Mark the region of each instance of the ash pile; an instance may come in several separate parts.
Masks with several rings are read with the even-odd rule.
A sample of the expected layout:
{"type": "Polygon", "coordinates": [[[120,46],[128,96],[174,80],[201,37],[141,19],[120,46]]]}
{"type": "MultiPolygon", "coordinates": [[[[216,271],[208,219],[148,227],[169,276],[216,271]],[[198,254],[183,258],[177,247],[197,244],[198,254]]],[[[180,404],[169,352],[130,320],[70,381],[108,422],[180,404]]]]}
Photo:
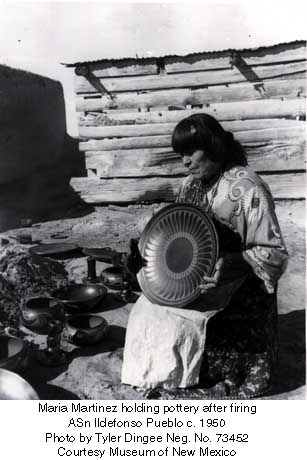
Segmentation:
{"type": "Polygon", "coordinates": [[[9,328],[17,332],[19,325],[19,311],[22,304],[27,298],[41,296],[48,296],[55,289],[67,284],[68,276],[63,264],[55,260],[30,253],[24,245],[10,242],[0,246],[0,331],[9,328]]]}

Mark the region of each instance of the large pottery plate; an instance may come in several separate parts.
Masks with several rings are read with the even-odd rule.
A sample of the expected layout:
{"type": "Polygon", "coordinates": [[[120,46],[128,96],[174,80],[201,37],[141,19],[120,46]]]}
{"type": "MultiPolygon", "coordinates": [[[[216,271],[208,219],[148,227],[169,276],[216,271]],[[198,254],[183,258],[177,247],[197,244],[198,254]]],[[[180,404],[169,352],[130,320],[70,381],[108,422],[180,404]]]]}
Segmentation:
{"type": "Polygon", "coordinates": [[[138,272],[138,280],[141,288],[146,297],[152,302],[161,305],[177,307],[181,308],[195,300],[200,294],[199,286],[203,276],[211,276],[213,272],[218,256],[218,240],[216,231],[213,223],[209,216],[199,207],[186,204],[173,204],[164,208],[153,217],[146,226],[139,241],[139,249],[147,264],[138,272]]]}
{"type": "Polygon", "coordinates": [[[60,256],[64,256],[70,254],[75,251],[79,249],[78,245],[71,243],[45,243],[38,245],[34,246],[29,249],[30,253],[37,255],[51,257],[60,256]]]}

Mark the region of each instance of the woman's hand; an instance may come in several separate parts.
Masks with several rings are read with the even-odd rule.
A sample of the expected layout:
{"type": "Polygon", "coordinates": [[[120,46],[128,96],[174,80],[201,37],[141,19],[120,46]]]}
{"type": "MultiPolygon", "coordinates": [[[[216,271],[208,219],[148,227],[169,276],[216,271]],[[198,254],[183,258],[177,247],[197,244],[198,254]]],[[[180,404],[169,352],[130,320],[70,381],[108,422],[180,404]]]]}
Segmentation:
{"type": "Polygon", "coordinates": [[[247,272],[251,270],[250,265],[245,261],[241,252],[226,252],[222,253],[216,264],[214,273],[212,277],[208,277],[204,276],[202,282],[199,286],[202,294],[203,294],[218,286],[222,282],[233,281],[237,277],[241,276],[247,272]]]}
{"type": "Polygon", "coordinates": [[[213,276],[211,277],[204,276],[202,280],[202,282],[199,287],[200,287],[201,293],[203,294],[209,291],[217,286],[221,278],[222,272],[225,262],[224,257],[220,257],[222,258],[219,258],[215,266],[215,270],[213,276]]]}

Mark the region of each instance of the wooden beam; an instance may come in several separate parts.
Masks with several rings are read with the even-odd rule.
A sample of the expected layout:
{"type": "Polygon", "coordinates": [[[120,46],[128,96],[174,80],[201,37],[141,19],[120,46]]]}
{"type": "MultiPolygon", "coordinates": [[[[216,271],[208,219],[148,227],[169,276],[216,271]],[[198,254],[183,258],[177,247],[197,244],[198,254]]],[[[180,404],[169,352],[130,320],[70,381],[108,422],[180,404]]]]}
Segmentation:
{"type": "MultiPolygon", "coordinates": [[[[99,80],[103,86],[109,92],[113,93],[131,91],[158,90],[180,88],[206,86],[225,84],[240,83],[248,81],[255,82],[274,78],[278,79],[287,78],[303,78],[306,71],[306,61],[299,61],[299,62],[258,66],[254,66],[248,67],[249,71],[246,75],[241,72],[235,67],[209,71],[191,72],[176,74],[149,75],[110,79],[106,78],[99,80]]],[[[84,76],[75,76],[75,91],[77,94],[97,92],[96,88],[84,76]]]]}
{"type": "Polygon", "coordinates": [[[97,176],[103,178],[117,177],[167,175],[186,174],[186,169],[182,163],[181,157],[171,151],[167,151],[159,149],[129,150],[129,154],[126,154],[127,151],[89,152],[86,153],[85,162],[87,169],[93,168],[97,170],[97,176]]]}
{"type": "MultiPolygon", "coordinates": [[[[171,135],[157,135],[155,136],[147,136],[129,137],[117,139],[94,139],[83,142],[80,142],[79,147],[80,151],[97,150],[113,150],[162,147],[171,147],[171,135]]],[[[236,132],[235,136],[237,140],[243,143],[250,143],[269,142],[276,139],[278,141],[286,139],[286,140],[295,138],[304,139],[305,135],[305,124],[301,123],[302,126],[294,128],[274,128],[245,131],[240,131],[236,132]]]]}
{"type": "Polygon", "coordinates": [[[300,141],[298,142],[303,142],[306,136],[306,130],[304,126],[304,122],[299,122],[301,127],[289,128],[272,128],[255,130],[245,131],[239,131],[235,133],[235,138],[243,144],[262,143],[274,141],[285,141],[287,142],[291,139],[295,139],[300,141]]]}
{"type": "MultiPolygon", "coordinates": [[[[183,164],[181,157],[169,149],[143,149],[115,151],[90,151],[85,153],[85,163],[88,170],[95,169],[97,177],[104,178],[138,176],[171,175],[186,174],[186,169],[183,164]]],[[[260,171],[282,171],[300,169],[305,169],[305,142],[299,143],[295,138],[290,141],[284,142],[271,141],[265,144],[250,146],[246,147],[249,165],[255,170],[260,171]]]]}
{"type": "MultiPolygon", "coordinates": [[[[265,64],[269,65],[270,64],[294,61],[302,61],[306,60],[306,46],[301,45],[295,49],[286,49],[278,52],[277,50],[267,51],[258,53],[254,50],[239,51],[240,56],[243,58],[247,65],[252,66],[260,66],[265,64]]],[[[173,59],[171,60],[165,59],[165,66],[168,73],[178,72],[195,71],[211,69],[226,68],[229,64],[230,53],[226,56],[212,58],[197,54],[188,56],[185,60],[173,59]]]]}
{"type": "Polygon", "coordinates": [[[269,99],[211,104],[199,109],[179,110],[170,111],[168,110],[163,110],[155,112],[148,112],[142,113],[138,112],[120,113],[116,110],[111,110],[104,114],[97,112],[85,114],[79,112],[78,122],[79,126],[92,126],[135,124],[160,123],[176,123],[188,116],[195,113],[207,113],[214,116],[220,121],[235,120],[260,119],[291,117],[298,117],[306,115],[306,103],[305,98],[298,98],[296,99],[287,99],[283,100],[269,99]]]}
{"type": "Polygon", "coordinates": [[[246,143],[244,146],[248,156],[249,165],[255,170],[260,171],[274,171],[301,170],[306,169],[306,143],[305,139],[301,140],[301,141],[294,138],[290,140],[279,141],[277,140],[264,143],[254,144],[246,143]]]}
{"type": "MultiPolygon", "coordinates": [[[[79,127],[79,136],[84,138],[93,139],[100,139],[116,137],[118,138],[123,137],[148,136],[153,136],[170,134],[171,135],[177,123],[155,123],[151,124],[124,125],[89,127],[79,127]]],[[[270,119],[250,120],[244,121],[240,120],[234,121],[226,121],[222,123],[224,129],[232,132],[256,130],[272,128],[305,128],[305,123],[301,121],[291,120],[284,120],[276,118],[277,119],[270,119]]]]}
{"type": "MultiPolygon", "coordinates": [[[[195,53],[184,56],[168,56],[164,57],[165,69],[168,74],[172,73],[226,68],[230,66],[230,61],[231,51],[224,51],[213,53],[195,53]]],[[[113,77],[157,74],[157,58],[135,59],[128,58],[119,60],[107,60],[94,62],[89,65],[92,73],[97,77],[103,78],[108,77],[113,77]]],[[[283,49],[268,49],[263,51],[251,50],[246,50],[239,53],[248,65],[260,65],[293,61],[306,60],[306,46],[299,44],[290,47],[286,45],[283,49]]]]}
{"type": "Polygon", "coordinates": [[[226,86],[212,86],[208,88],[193,90],[188,88],[182,89],[163,91],[156,91],[151,93],[143,94],[130,93],[126,94],[117,94],[114,100],[107,96],[101,96],[96,93],[93,98],[79,97],[76,100],[76,105],[77,111],[98,111],[108,109],[134,109],[138,107],[163,107],[176,106],[184,108],[188,105],[193,105],[241,101],[260,100],[271,98],[277,99],[286,98],[291,99],[306,96],[306,83],[305,79],[264,81],[263,85],[259,85],[250,83],[242,83],[226,86]]]}
{"type": "Polygon", "coordinates": [[[100,139],[116,137],[152,136],[170,134],[172,133],[175,126],[175,123],[163,123],[159,124],[130,125],[101,126],[97,127],[79,127],[79,137],[91,139],[100,139]]]}
{"type": "MultiPolygon", "coordinates": [[[[152,177],[150,178],[99,179],[77,178],[73,178],[70,183],[74,190],[79,193],[82,199],[88,203],[115,203],[157,201],[173,201],[183,179],[179,177],[172,178],[166,177],[152,177]]],[[[305,177],[305,173],[292,173],[294,174],[270,175],[263,176],[264,180],[269,185],[275,200],[286,199],[304,199],[306,194],[305,177]]]]}
{"type": "Polygon", "coordinates": [[[162,147],[170,147],[171,143],[171,135],[161,135],[159,136],[154,136],[132,137],[120,139],[89,140],[84,142],[79,142],[79,151],[98,150],[109,150],[145,148],[162,147]]]}

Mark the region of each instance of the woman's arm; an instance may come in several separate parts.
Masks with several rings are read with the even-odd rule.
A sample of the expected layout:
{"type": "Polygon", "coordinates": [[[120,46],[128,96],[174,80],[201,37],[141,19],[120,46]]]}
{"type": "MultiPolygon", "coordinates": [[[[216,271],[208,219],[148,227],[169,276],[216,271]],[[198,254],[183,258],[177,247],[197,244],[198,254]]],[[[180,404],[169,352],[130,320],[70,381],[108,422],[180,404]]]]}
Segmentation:
{"type": "Polygon", "coordinates": [[[241,237],[242,241],[242,251],[234,253],[229,252],[222,254],[217,263],[215,271],[212,277],[204,277],[204,281],[200,287],[203,293],[226,281],[229,276],[233,277],[236,271],[243,273],[248,271],[252,272],[262,281],[263,287],[268,293],[272,293],[276,290],[277,282],[285,270],[287,265],[288,255],[275,212],[273,199],[266,185],[259,182],[259,184],[249,188],[244,194],[240,200],[233,215],[231,223],[241,237]]]}
{"type": "Polygon", "coordinates": [[[274,293],[279,279],[287,267],[288,253],[281,232],[275,210],[273,199],[269,190],[265,184],[259,183],[258,185],[251,188],[247,191],[241,199],[241,212],[236,218],[235,224],[242,238],[243,244],[243,251],[242,255],[244,259],[250,266],[255,275],[262,280],[263,286],[268,293],[274,293]]]}

